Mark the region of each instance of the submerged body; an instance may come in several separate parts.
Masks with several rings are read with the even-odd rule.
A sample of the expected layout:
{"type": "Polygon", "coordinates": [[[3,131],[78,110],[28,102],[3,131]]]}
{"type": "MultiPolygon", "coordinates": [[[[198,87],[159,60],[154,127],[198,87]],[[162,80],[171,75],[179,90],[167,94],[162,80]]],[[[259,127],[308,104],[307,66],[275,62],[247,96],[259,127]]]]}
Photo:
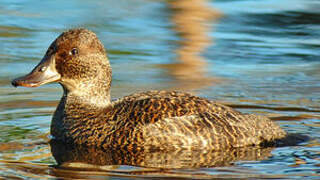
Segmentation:
{"type": "Polygon", "coordinates": [[[97,146],[105,148],[130,148],[167,149],[179,148],[196,149],[204,148],[220,150],[226,148],[256,145],[273,142],[286,136],[286,132],[277,125],[265,117],[255,115],[243,114],[224,105],[182,92],[152,91],[130,95],[115,101],[110,101],[111,68],[103,46],[94,33],[85,29],[72,29],[62,34],[52,43],[43,59],[31,73],[23,77],[15,79],[12,84],[16,86],[28,86],[35,87],[50,82],[58,82],[63,86],[64,94],[53,116],[51,127],[51,134],[58,140],[69,143],[97,146]]]}

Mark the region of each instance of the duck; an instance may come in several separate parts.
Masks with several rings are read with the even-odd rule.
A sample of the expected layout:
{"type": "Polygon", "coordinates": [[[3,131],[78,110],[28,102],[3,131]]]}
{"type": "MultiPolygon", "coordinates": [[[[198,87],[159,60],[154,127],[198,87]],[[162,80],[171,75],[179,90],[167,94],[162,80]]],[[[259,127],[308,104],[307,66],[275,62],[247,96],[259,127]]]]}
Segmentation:
{"type": "Polygon", "coordinates": [[[229,148],[256,146],[273,143],[286,137],[287,133],[277,124],[265,116],[242,113],[218,102],[184,92],[176,91],[149,91],[136,93],[111,101],[110,92],[112,77],[112,71],[105,48],[94,32],[84,28],[76,28],[65,31],[52,42],[41,61],[29,74],[15,79],[11,82],[13,86],[36,87],[49,83],[56,82],[63,87],[63,95],[53,115],[50,130],[52,138],[63,143],[99,147],[105,149],[115,148],[128,149],[159,149],[163,150],[180,149],[198,149],[223,150],[229,148]]]}

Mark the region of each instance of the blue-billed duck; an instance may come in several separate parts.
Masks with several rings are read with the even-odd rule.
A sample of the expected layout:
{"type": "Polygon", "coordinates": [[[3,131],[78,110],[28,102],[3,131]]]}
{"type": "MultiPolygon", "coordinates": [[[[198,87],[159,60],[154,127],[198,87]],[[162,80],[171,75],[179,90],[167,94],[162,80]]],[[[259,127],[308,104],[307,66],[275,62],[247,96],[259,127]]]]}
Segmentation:
{"type": "Polygon", "coordinates": [[[114,101],[110,100],[110,89],[112,73],[105,49],[95,33],[86,29],[81,28],[69,30],[61,34],[50,46],[40,63],[28,74],[12,81],[13,86],[35,87],[52,82],[59,82],[63,88],[63,95],[52,119],[51,128],[51,135],[57,140],[67,143],[106,148],[123,148],[170,149],[184,148],[189,149],[208,149],[219,150],[227,148],[259,145],[276,141],[285,137],[287,133],[266,117],[241,113],[229,107],[213,101],[182,92],[172,91],[151,91],[129,95],[114,101]]]}

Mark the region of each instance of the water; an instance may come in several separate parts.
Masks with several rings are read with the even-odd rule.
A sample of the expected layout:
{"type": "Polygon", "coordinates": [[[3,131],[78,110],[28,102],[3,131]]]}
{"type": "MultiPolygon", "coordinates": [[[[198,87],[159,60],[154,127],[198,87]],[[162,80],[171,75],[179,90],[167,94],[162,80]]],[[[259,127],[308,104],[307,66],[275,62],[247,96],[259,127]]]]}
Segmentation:
{"type": "MultiPolygon", "coordinates": [[[[261,0],[224,0],[208,1],[202,0],[158,1],[136,0],[77,1],[1,0],[0,5],[0,166],[0,177],[16,179],[85,178],[100,179],[110,177],[117,179],[154,177],[169,178],[280,178],[288,179],[299,178],[318,179],[320,172],[320,48],[320,2],[313,0],[261,0]],[[42,57],[50,43],[63,31],[73,27],[86,27],[97,33],[107,49],[113,70],[112,96],[115,98],[135,92],[150,89],[177,89],[190,91],[198,95],[223,102],[244,112],[266,115],[276,121],[288,132],[309,135],[312,139],[298,145],[268,149],[250,149],[223,154],[215,152],[174,152],[167,153],[137,152],[133,155],[126,152],[108,152],[105,161],[111,159],[126,162],[129,156],[131,161],[124,165],[111,164],[102,166],[90,166],[83,164],[71,164],[59,167],[51,152],[49,143],[49,128],[52,114],[63,91],[56,83],[37,88],[12,88],[9,81],[30,71],[42,57]]],[[[87,149],[74,151],[53,148],[53,153],[72,154],[67,158],[98,159],[93,156],[88,156],[87,149]]],[[[94,152],[99,155],[99,150],[91,150],[94,152]]]]}

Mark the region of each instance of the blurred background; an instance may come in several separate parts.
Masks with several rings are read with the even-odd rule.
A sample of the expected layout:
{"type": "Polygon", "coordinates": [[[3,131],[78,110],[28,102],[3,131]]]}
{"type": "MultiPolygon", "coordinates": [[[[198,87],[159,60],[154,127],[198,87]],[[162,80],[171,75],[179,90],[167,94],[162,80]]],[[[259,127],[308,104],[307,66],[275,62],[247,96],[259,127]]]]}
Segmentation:
{"type": "MultiPolygon", "coordinates": [[[[292,147],[277,148],[272,151],[272,155],[265,160],[245,162],[235,162],[234,166],[226,168],[213,168],[193,169],[194,172],[217,177],[221,175],[230,174],[236,177],[279,177],[289,178],[305,176],[315,178],[320,174],[320,15],[320,1],[314,0],[142,0],[93,0],[89,1],[79,0],[64,1],[60,0],[43,1],[37,0],[0,0],[0,177],[13,178],[46,178],[59,177],[52,173],[55,162],[51,154],[48,142],[49,129],[52,114],[62,94],[62,88],[57,84],[51,84],[36,88],[13,88],[10,84],[10,80],[29,72],[40,60],[53,40],[65,30],[78,27],[88,28],[96,33],[105,46],[113,71],[112,98],[116,98],[136,92],[153,89],[179,90],[188,91],[200,96],[219,101],[236,108],[242,112],[266,115],[276,121],[289,132],[305,134],[313,137],[311,141],[292,147]]],[[[128,170],[136,167],[119,167],[128,170]]]]}

